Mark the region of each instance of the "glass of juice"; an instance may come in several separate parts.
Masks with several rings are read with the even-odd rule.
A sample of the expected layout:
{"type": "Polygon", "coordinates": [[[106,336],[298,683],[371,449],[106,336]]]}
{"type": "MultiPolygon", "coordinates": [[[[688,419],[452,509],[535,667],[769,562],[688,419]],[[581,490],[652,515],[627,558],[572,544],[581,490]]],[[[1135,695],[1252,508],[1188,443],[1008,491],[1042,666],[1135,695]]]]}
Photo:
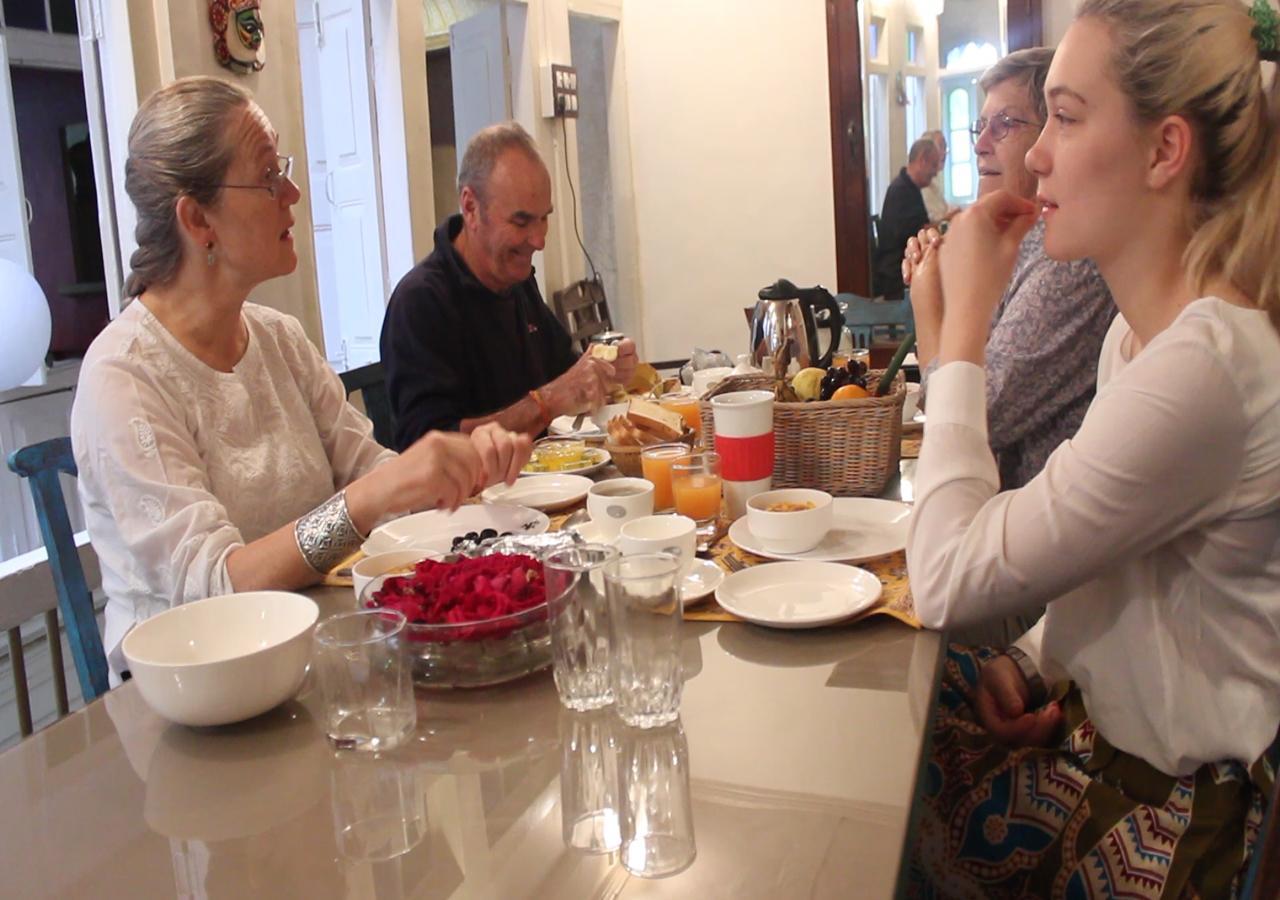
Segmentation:
{"type": "Polygon", "coordinates": [[[644,449],[641,453],[641,464],[643,477],[654,484],[654,511],[671,509],[674,504],[672,489],[671,468],[674,463],[690,455],[690,448],[683,444],[658,444],[644,449]]]}
{"type": "Polygon", "coordinates": [[[663,407],[677,413],[682,416],[688,426],[695,433],[695,439],[701,435],[701,414],[700,405],[697,397],[692,391],[680,391],[662,396],[659,400],[659,404],[663,407]]]}
{"type": "Polygon", "coordinates": [[[721,459],[717,452],[699,452],[673,463],[671,467],[672,490],[676,512],[694,520],[698,525],[699,548],[714,537],[722,503],[721,459]]]}

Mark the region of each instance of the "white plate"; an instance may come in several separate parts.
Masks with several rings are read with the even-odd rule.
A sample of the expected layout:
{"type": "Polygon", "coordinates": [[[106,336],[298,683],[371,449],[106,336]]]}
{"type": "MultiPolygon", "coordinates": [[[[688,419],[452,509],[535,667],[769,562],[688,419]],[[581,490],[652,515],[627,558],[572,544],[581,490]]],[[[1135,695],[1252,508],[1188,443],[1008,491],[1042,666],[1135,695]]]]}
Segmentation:
{"type": "Polygon", "coordinates": [[[561,509],[582,501],[594,482],[582,475],[558,474],[533,475],[520,479],[513,485],[498,484],[486,489],[481,495],[481,499],[490,503],[503,503],[519,505],[545,511],[561,509]]]}
{"type": "Polygon", "coordinates": [[[447,552],[451,549],[453,537],[491,527],[499,533],[540,534],[548,531],[550,520],[545,514],[525,507],[503,504],[461,506],[456,512],[430,511],[405,516],[377,527],[360,548],[367,555],[404,549],[420,549],[432,552],[447,552]]]}
{"type": "Polygon", "coordinates": [[[731,526],[727,535],[739,548],[762,557],[779,560],[823,562],[862,562],[887,555],[905,548],[911,511],[911,507],[899,502],[872,498],[836,498],[833,502],[834,512],[832,529],[817,547],[800,554],[783,554],[767,551],[750,529],[747,517],[738,518],[731,526]]]}
{"type": "Polygon", "coordinates": [[[571,526],[585,542],[590,543],[603,544],[611,546],[615,545],[617,541],[617,536],[606,537],[600,525],[592,520],[588,520],[571,526]]]}
{"type": "Polygon", "coordinates": [[[710,596],[721,585],[725,578],[724,570],[715,562],[704,559],[696,559],[690,571],[684,578],[681,585],[681,598],[684,606],[694,605],[710,596]]]}
{"type": "Polygon", "coordinates": [[[756,566],[731,574],[716,591],[717,602],[727,611],[755,624],[792,629],[819,627],[844,620],[873,606],[880,597],[882,587],[878,578],[866,571],[855,567],[833,563],[809,562],[789,562],[756,566]]]}
{"type": "Polygon", "coordinates": [[[583,464],[579,467],[558,472],[535,472],[522,470],[520,474],[523,478],[537,475],[557,475],[561,474],[588,475],[600,470],[611,462],[611,455],[606,451],[597,447],[589,447],[584,451],[583,464]]]}

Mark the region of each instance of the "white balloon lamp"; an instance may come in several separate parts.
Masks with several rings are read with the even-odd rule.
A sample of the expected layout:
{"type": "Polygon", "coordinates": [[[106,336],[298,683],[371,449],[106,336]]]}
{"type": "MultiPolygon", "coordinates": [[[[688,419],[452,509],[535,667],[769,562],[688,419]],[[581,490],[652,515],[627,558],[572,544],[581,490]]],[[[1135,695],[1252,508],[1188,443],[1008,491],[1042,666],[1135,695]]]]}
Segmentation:
{"type": "Polygon", "coordinates": [[[27,270],[6,259],[0,258],[0,392],[20,386],[41,368],[50,345],[51,333],[51,318],[48,302],[39,284],[27,270]]]}

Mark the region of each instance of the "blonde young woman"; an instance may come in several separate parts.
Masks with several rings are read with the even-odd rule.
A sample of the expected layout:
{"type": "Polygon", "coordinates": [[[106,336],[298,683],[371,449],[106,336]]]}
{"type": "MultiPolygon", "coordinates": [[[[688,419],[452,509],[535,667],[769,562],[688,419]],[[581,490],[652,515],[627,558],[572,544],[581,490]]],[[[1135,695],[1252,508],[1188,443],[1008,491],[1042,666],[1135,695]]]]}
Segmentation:
{"type": "Polygon", "coordinates": [[[927,625],[943,629],[1049,604],[1041,622],[1003,654],[954,648],[949,657],[929,766],[912,885],[919,894],[965,897],[1077,896],[1224,897],[1237,889],[1274,775],[1272,749],[1280,712],[1280,341],[1267,315],[1280,322],[1280,87],[1266,88],[1252,19],[1236,0],[1086,0],[1055,56],[1046,84],[1050,118],[1025,162],[1038,181],[1037,204],[999,192],[958,217],[940,253],[945,307],[908,555],[918,613],[927,625]],[[982,359],[991,315],[1007,281],[1020,241],[1039,217],[1045,221],[1045,250],[1056,259],[1094,258],[1120,310],[1102,350],[1098,393],[1077,435],[1053,452],[1042,473],[1021,489],[1000,494],[986,433],[982,359]]]}
{"type": "Polygon", "coordinates": [[[92,344],[82,367],[71,426],[80,492],[107,595],[105,644],[114,679],[124,668],[118,645],[133,624],[173,605],[231,591],[298,588],[314,583],[387,513],[427,508],[453,508],[484,484],[514,480],[529,454],[529,440],[492,425],[465,437],[430,433],[398,456],[373,441],[370,422],[347,403],[341,382],[293,318],[247,301],[257,285],[295,269],[292,208],[300,196],[270,123],[245,90],[213,78],[186,78],[157,91],[141,105],[130,131],[125,187],[138,212],[137,244],[125,290],[132,300],[92,344]]]}

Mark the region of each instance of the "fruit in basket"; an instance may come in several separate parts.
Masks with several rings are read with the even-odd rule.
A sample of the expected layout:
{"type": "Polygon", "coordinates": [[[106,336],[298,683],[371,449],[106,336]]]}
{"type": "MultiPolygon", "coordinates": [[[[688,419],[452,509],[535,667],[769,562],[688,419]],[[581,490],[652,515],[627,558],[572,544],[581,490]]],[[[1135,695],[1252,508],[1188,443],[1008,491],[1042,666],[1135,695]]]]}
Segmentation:
{"type": "Polygon", "coordinates": [[[830,400],[847,400],[867,398],[871,396],[870,392],[864,387],[855,383],[850,383],[837,388],[831,396],[830,400]]]}
{"type": "Polygon", "coordinates": [[[792,380],[792,388],[800,401],[813,401],[819,398],[821,391],[821,383],[826,374],[825,370],[813,366],[799,371],[792,380]]]}

